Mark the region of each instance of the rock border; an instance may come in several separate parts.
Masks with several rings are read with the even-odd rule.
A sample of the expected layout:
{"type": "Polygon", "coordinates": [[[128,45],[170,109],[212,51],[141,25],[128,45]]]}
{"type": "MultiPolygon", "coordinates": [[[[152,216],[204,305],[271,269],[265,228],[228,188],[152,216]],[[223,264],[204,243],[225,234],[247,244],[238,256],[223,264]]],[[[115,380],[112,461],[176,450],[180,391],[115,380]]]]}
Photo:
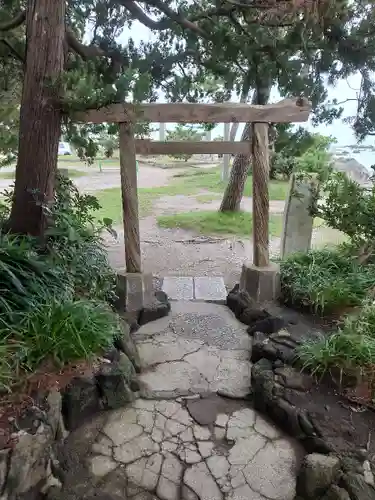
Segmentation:
{"type": "Polygon", "coordinates": [[[0,500],[37,500],[50,488],[59,490],[62,485],[59,476],[60,466],[56,451],[63,443],[69,434],[104,411],[120,408],[135,400],[141,388],[137,375],[142,369],[140,357],[131,333],[144,324],[168,315],[171,307],[167,297],[162,291],[155,291],[155,300],[139,311],[137,318],[126,318],[126,313],[122,314],[123,334],[121,338],[116,338],[112,347],[94,362],[92,368],[82,375],[75,376],[64,389],[39,392],[33,396],[33,405],[28,407],[19,417],[11,422],[12,430],[10,446],[0,450],[0,500]]]}
{"type": "Polygon", "coordinates": [[[234,313],[237,319],[249,326],[248,333],[254,337],[251,356],[252,365],[252,397],[254,409],[268,416],[277,425],[302,444],[307,453],[302,463],[297,480],[297,500],[375,500],[375,457],[370,457],[367,449],[355,450],[351,454],[341,455],[330,442],[326,441],[320,429],[314,424],[314,420],[306,409],[298,407],[293,401],[292,394],[306,392],[312,387],[313,381],[311,376],[294,367],[296,359],[296,350],[302,341],[289,333],[282,318],[277,318],[255,304],[248,294],[236,285],[227,298],[227,305],[234,313]]]}

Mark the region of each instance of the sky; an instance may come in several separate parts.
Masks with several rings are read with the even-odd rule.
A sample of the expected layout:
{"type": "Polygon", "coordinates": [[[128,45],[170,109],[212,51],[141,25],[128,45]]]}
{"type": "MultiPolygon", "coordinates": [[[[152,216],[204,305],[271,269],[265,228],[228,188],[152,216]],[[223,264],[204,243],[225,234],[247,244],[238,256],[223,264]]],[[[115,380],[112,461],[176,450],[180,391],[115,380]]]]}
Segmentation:
{"type": "MultiPolygon", "coordinates": [[[[299,124],[314,132],[318,132],[324,135],[331,135],[337,139],[336,148],[356,144],[356,140],[350,126],[343,122],[343,118],[354,115],[356,110],[356,101],[350,101],[343,104],[344,112],[342,118],[334,121],[331,125],[319,125],[315,128],[310,121],[305,124],[299,124]]],[[[346,80],[341,81],[335,86],[329,89],[328,99],[331,100],[336,98],[339,102],[356,97],[360,84],[360,75],[354,75],[346,80]]],[[[151,41],[156,38],[154,34],[140,23],[135,21],[130,29],[125,29],[119,40],[125,44],[131,36],[135,43],[151,41]]],[[[350,155],[367,167],[375,163],[375,153],[367,151],[362,151],[359,153],[354,153],[350,152],[350,155]]],[[[212,131],[212,138],[219,135],[223,136],[223,124],[218,124],[216,128],[212,131]]],[[[271,94],[270,102],[276,102],[281,99],[276,89],[271,94]]],[[[372,138],[370,138],[362,144],[365,145],[374,145],[372,138]]],[[[239,139],[243,126],[238,129],[237,140],[239,139]]],[[[167,128],[174,128],[175,124],[168,124],[167,128]]],[[[155,133],[153,138],[157,139],[157,134],[155,133]]],[[[162,94],[159,101],[163,102],[162,94]]]]}

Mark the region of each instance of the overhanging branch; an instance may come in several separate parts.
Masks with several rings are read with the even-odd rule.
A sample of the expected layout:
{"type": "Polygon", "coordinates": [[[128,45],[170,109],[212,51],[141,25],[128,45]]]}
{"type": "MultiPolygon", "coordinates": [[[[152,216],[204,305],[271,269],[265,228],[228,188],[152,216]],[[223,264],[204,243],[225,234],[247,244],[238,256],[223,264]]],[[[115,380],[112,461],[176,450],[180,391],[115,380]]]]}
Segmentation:
{"type": "MultiPolygon", "coordinates": [[[[177,23],[184,29],[190,30],[192,32],[204,38],[209,38],[209,35],[196,24],[177,12],[172,9],[161,0],[148,0],[147,4],[152,6],[156,8],[161,12],[167,16],[167,18],[177,23]]],[[[130,3],[130,0],[125,0],[125,3],[130,3]]]]}
{"type": "Polygon", "coordinates": [[[4,38],[0,38],[0,43],[4,45],[8,48],[9,52],[12,57],[12,58],[17,60],[23,64],[25,63],[25,59],[24,55],[19,52],[8,40],[4,38]]]}
{"type": "Polygon", "coordinates": [[[26,19],[26,13],[25,11],[21,11],[13,18],[0,24],[0,31],[8,31],[13,29],[21,25],[26,19]]]}
{"type": "Polygon", "coordinates": [[[113,63],[116,63],[120,66],[128,65],[129,63],[125,57],[117,51],[113,50],[106,50],[96,45],[86,45],[79,41],[76,37],[72,29],[66,26],[66,41],[70,49],[72,50],[85,60],[93,59],[97,57],[107,57],[111,59],[113,63]]]}
{"type": "Polygon", "coordinates": [[[123,5],[134,17],[137,20],[150,29],[155,30],[163,30],[168,28],[171,24],[171,19],[167,18],[164,18],[158,21],[154,21],[132,0],[123,0],[118,3],[123,5]]]}

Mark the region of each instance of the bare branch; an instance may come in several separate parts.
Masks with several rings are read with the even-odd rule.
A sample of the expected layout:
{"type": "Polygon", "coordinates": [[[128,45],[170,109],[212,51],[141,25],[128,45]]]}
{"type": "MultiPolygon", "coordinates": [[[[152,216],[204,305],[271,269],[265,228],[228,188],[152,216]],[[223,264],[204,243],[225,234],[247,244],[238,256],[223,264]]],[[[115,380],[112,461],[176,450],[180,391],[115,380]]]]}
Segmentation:
{"type": "Polygon", "coordinates": [[[69,48],[70,48],[84,59],[91,59],[100,56],[106,56],[105,52],[98,47],[94,45],[86,45],[82,43],[76,38],[72,29],[68,27],[66,29],[66,40],[68,44],[69,48]]]}
{"type": "Polygon", "coordinates": [[[148,0],[146,4],[151,5],[159,10],[164,14],[170,19],[178,24],[183,28],[191,31],[199,36],[207,39],[210,36],[196,24],[180,14],[176,12],[168,6],[161,1],[163,0],[148,0]]]}
{"type": "Polygon", "coordinates": [[[167,18],[163,18],[163,19],[159,21],[155,21],[148,17],[146,13],[132,0],[123,0],[119,2],[137,19],[137,20],[150,29],[155,30],[163,30],[168,28],[171,24],[171,19],[167,18]]]}
{"type": "Polygon", "coordinates": [[[26,19],[26,12],[24,11],[20,11],[15,17],[10,20],[0,23],[0,31],[8,31],[13,29],[21,25],[26,19]]]}
{"type": "Polygon", "coordinates": [[[25,63],[25,59],[24,55],[21,54],[8,40],[4,38],[0,38],[0,43],[6,46],[7,47],[9,51],[11,56],[15,59],[19,61],[23,64],[25,63]]]}
{"type": "Polygon", "coordinates": [[[66,26],[66,41],[70,49],[82,57],[82,59],[87,60],[92,59],[98,57],[106,57],[110,58],[113,62],[118,64],[119,66],[124,65],[128,65],[128,61],[117,51],[108,51],[96,45],[86,45],[79,41],[76,37],[72,29],[66,26]]]}

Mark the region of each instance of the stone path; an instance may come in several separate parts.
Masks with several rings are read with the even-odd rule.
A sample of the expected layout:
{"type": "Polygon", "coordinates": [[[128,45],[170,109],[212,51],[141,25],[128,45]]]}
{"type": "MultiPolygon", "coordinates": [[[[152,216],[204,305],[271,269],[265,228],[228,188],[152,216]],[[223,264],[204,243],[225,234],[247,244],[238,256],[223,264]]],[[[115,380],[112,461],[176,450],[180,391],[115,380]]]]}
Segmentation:
{"type": "Polygon", "coordinates": [[[223,277],[221,276],[183,277],[170,276],[163,278],[162,289],[167,295],[170,300],[193,300],[204,301],[221,304],[225,304],[227,293],[223,277]]]}
{"type": "Polygon", "coordinates": [[[251,370],[249,359],[250,341],[245,329],[225,306],[196,302],[174,302],[170,316],[144,326],[134,334],[145,368],[140,377],[141,397],[128,407],[102,416],[100,421],[90,423],[85,429],[79,431],[79,437],[69,436],[68,445],[73,452],[76,468],[86,467],[86,473],[74,469],[72,481],[80,484],[83,491],[110,494],[110,499],[159,500],[292,500],[295,495],[295,476],[302,454],[297,445],[252,409],[246,397],[249,391],[251,370]],[[77,457],[80,442],[81,454],[77,457]]]}

